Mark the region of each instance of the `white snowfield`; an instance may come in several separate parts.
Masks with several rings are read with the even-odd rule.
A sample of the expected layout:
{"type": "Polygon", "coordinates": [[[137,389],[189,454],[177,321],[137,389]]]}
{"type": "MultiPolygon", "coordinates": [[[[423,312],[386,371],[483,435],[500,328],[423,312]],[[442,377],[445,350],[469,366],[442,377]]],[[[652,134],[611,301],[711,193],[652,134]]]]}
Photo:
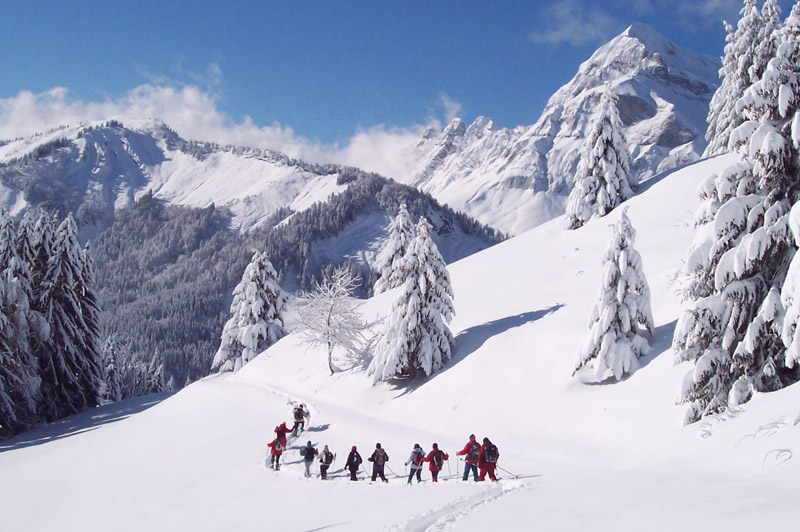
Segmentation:
{"type": "MultiPolygon", "coordinates": [[[[656,329],[652,351],[631,378],[593,383],[591,366],[571,378],[577,351],[588,330],[589,315],[601,275],[601,257],[620,209],[575,231],[564,231],[561,217],[450,266],[457,314],[452,326],[457,345],[454,359],[444,371],[408,389],[372,384],[361,368],[353,368],[330,378],[324,351],[306,349],[294,334],[284,338],[237,373],[205,379],[145,410],[147,398],[103,407],[0,444],[0,528],[4,531],[263,531],[338,530],[463,531],[512,530],[567,531],[795,531],[800,514],[800,386],[761,395],[734,412],[683,428],[683,408],[674,402],[686,365],[674,367],[670,339],[682,307],[675,295],[677,277],[693,234],[690,220],[697,203],[696,188],[702,178],[725,167],[731,159],[722,156],[650,179],[627,204],[650,287],[656,329]],[[461,468],[455,454],[473,433],[491,438],[501,452],[499,465],[521,478],[502,471],[499,483],[452,480],[408,486],[389,472],[390,483],[349,482],[341,470],[351,445],[357,445],[365,461],[378,441],[388,450],[390,470],[400,475],[414,442],[429,451],[434,441],[451,456],[443,477],[461,468]],[[266,446],[276,425],[291,418],[292,404],[307,403],[311,412],[310,430],[291,444],[279,473],[266,468],[266,446]],[[298,445],[308,440],[338,453],[329,481],[303,478],[298,445]]],[[[362,309],[369,321],[388,314],[396,289],[368,301],[362,309]]]]}

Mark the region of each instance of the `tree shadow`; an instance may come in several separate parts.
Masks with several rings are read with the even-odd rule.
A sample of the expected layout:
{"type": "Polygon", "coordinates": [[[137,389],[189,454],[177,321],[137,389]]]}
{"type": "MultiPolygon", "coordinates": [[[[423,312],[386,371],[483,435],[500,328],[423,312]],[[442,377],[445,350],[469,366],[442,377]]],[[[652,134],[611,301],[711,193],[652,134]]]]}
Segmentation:
{"type": "Polygon", "coordinates": [[[465,329],[455,337],[455,346],[451,359],[444,368],[429,377],[418,377],[414,379],[398,379],[391,382],[397,391],[402,391],[397,397],[412,393],[418,389],[451,369],[482,346],[492,337],[512,329],[538,320],[557,311],[566,305],[558,303],[547,308],[510,316],[465,329]]]}
{"type": "Polygon", "coordinates": [[[622,379],[617,380],[612,374],[601,381],[589,380],[582,380],[580,383],[591,386],[601,386],[612,385],[618,382],[623,382],[633,377],[639,371],[646,367],[670,348],[677,323],[677,319],[669,323],[664,324],[655,328],[652,339],[650,352],[646,355],[639,359],[639,365],[631,373],[624,375],[622,379]]]}
{"type": "Polygon", "coordinates": [[[105,425],[117,422],[144,411],[158,404],[175,392],[168,392],[129,399],[94,408],[38,428],[32,429],[6,440],[0,441],[0,453],[44,444],[95,430],[105,425]]]}

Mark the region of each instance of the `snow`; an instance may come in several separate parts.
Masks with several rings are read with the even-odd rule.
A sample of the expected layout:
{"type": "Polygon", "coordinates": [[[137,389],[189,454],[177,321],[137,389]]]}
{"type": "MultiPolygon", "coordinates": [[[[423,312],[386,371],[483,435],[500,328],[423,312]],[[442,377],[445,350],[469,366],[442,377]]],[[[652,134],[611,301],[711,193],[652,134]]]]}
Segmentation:
{"type": "MultiPolygon", "coordinates": [[[[146,398],[109,405],[0,443],[0,510],[4,530],[160,531],[265,530],[523,530],[616,532],[620,530],[792,530],[800,514],[796,499],[800,429],[800,385],[755,397],[743,406],[683,428],[683,408],[674,402],[689,364],[674,366],[670,344],[682,307],[675,284],[694,233],[690,215],[697,207],[696,189],[701,180],[731,163],[732,157],[718,157],[645,181],[628,205],[650,290],[655,330],[652,349],[633,375],[619,382],[588,383],[570,376],[602,272],[601,258],[608,239],[608,219],[595,219],[576,231],[565,231],[559,218],[449,266],[457,306],[451,329],[457,341],[451,363],[430,378],[403,389],[386,383],[374,386],[360,366],[330,377],[324,350],[307,348],[296,334],[286,336],[237,373],[206,378],[169,397],[146,398]],[[451,481],[405,486],[402,461],[417,441],[427,451],[434,442],[451,455],[449,467],[455,472],[454,450],[462,448],[470,433],[491,438],[501,451],[500,466],[523,477],[515,479],[503,470],[500,484],[451,481]],[[338,453],[329,482],[304,478],[297,447],[289,450],[280,473],[265,469],[266,447],[275,426],[288,418],[295,402],[308,404],[313,414],[307,438],[338,453]],[[352,444],[366,457],[379,441],[388,452],[389,484],[349,483],[339,471],[352,444]]],[[[399,292],[392,290],[370,300],[363,306],[365,318],[378,330],[399,292]]]]}

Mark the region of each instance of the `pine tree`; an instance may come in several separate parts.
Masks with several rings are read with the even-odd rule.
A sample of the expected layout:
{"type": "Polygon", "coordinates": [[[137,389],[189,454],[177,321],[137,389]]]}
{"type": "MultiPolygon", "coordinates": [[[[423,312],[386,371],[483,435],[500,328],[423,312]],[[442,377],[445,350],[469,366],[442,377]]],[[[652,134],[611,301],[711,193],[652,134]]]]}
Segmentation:
{"type": "Polygon", "coordinates": [[[627,215],[627,208],[623,208],[619,221],[614,227],[611,241],[603,257],[603,282],[592,310],[589,335],[580,351],[573,375],[591,360],[595,360],[595,376],[601,381],[609,369],[618,381],[627,373],[632,373],[638,365],[638,359],[649,351],[650,345],[648,337],[652,338],[654,328],[650,302],[649,287],[644,274],[640,254],[634,249],[635,231],[627,215]]]}
{"type": "Polygon", "coordinates": [[[157,350],[150,359],[147,369],[145,394],[154,394],[166,392],[165,373],[165,368],[163,355],[157,350]]]}
{"type": "Polygon", "coordinates": [[[102,356],[104,363],[104,384],[103,388],[102,399],[107,402],[119,402],[122,398],[122,385],[118,362],[119,358],[119,346],[116,336],[112,335],[107,337],[103,345],[102,352],[102,356]]]}
{"type": "Polygon", "coordinates": [[[375,269],[380,273],[380,277],[376,282],[374,292],[378,294],[405,284],[407,273],[403,270],[404,258],[409,244],[414,237],[414,228],[405,204],[401,204],[399,211],[389,228],[389,237],[378,256],[375,269]]]}
{"type": "Polygon", "coordinates": [[[713,231],[700,232],[686,265],[691,277],[685,294],[695,300],[679,322],[673,342],[677,362],[694,361],[695,367],[686,375],[680,400],[690,405],[685,421],[692,422],[705,415],[724,411],[730,403],[739,404],[749,398],[753,391],[769,391],[796,381],[798,376],[787,363],[781,343],[784,307],[779,297],[796,247],[789,229],[790,208],[800,197],[800,183],[797,179],[800,132],[798,77],[800,70],[800,7],[796,5],[780,32],[780,45],[761,78],[747,90],[735,107],[745,120],[731,135],[731,144],[741,159],[718,176],[712,176],[701,188],[707,201],[701,209],[701,225],[712,224],[713,231]]]}
{"type": "Polygon", "coordinates": [[[632,186],[636,185],[635,179],[631,176],[629,155],[613,93],[607,86],[601,96],[600,102],[591,122],[583,146],[583,153],[578,170],[575,185],[568,198],[566,213],[566,224],[568,229],[576,229],[590,220],[593,215],[604,216],[625,200],[633,196],[632,186]]]}
{"type": "Polygon", "coordinates": [[[453,292],[446,265],[431,236],[432,225],[422,217],[417,226],[417,235],[410,244],[404,259],[404,267],[409,274],[401,295],[395,303],[380,344],[368,370],[375,382],[396,377],[415,377],[420,372],[428,376],[439,370],[450,360],[454,339],[447,325],[454,315],[453,292]]]}
{"type": "Polygon", "coordinates": [[[77,238],[77,229],[73,217],[69,215],[59,226],[46,273],[42,280],[41,304],[51,332],[49,342],[39,357],[40,374],[42,378],[42,398],[40,411],[46,420],[52,421],[97,405],[102,377],[101,364],[81,309],[81,296],[76,290],[80,283],[83,261],[77,238]]]}
{"type": "Polygon", "coordinates": [[[723,61],[723,65],[720,71],[721,84],[712,98],[708,118],[709,126],[705,137],[709,142],[704,152],[705,157],[728,152],[731,133],[745,120],[736,108],[736,103],[755,80],[754,76],[759,74],[763,67],[756,64],[760,35],[763,30],[764,23],[756,6],[756,0],[744,0],[736,30],[728,34],[723,61]]]}
{"type": "Polygon", "coordinates": [[[279,339],[283,334],[283,311],[288,298],[277,282],[277,274],[266,256],[256,251],[253,256],[234,292],[233,301],[230,308],[231,316],[223,328],[220,346],[213,360],[212,368],[221,371],[238,371],[241,367],[279,339]]]}
{"type": "Polygon", "coordinates": [[[758,36],[756,40],[756,44],[753,62],[748,72],[752,84],[760,80],[769,62],[775,55],[780,37],[779,32],[782,27],[781,16],[781,9],[776,0],[765,0],[760,13],[760,24],[758,36]]]}
{"type": "Polygon", "coordinates": [[[12,257],[17,256],[15,245],[16,236],[14,230],[13,221],[4,208],[0,207],[0,271],[6,268],[9,264],[12,257]]]}

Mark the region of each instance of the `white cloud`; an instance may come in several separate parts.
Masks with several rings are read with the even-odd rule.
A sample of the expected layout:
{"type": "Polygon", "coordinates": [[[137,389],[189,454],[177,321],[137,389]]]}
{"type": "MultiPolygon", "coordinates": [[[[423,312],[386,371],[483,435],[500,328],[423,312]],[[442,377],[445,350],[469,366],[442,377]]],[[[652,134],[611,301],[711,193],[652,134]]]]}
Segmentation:
{"type": "Polygon", "coordinates": [[[446,123],[450,123],[453,119],[462,117],[463,111],[463,105],[459,102],[452,99],[446,94],[442,92],[439,95],[439,104],[443,110],[446,123]]]}
{"type": "Polygon", "coordinates": [[[614,17],[608,14],[607,11],[586,5],[576,0],[558,0],[542,11],[539,28],[529,33],[529,39],[535,43],[556,45],[567,43],[573,46],[580,46],[586,44],[603,42],[620,29],[621,23],[614,17]]]}
{"type": "MultiPolygon", "coordinates": [[[[426,125],[440,125],[437,119],[431,119],[431,124],[419,124],[401,128],[382,125],[359,129],[344,145],[319,143],[298,135],[289,127],[276,122],[260,127],[247,115],[240,121],[235,121],[218,109],[220,94],[216,89],[221,83],[222,76],[218,66],[212,63],[206,74],[207,89],[188,84],[180,85],[174,82],[150,83],[134,88],[117,99],[107,98],[101,101],[85,101],[70,98],[68,89],[59,86],[38,95],[25,90],[9,98],[0,98],[0,140],[30,135],[60,126],[115,118],[124,122],[132,119],[159,118],[185,138],[211,141],[223,144],[243,145],[274,150],[312,162],[332,162],[354,166],[399,179],[406,178],[410,170],[405,150],[419,138],[426,125]]],[[[447,116],[460,111],[461,105],[442,94],[439,102],[447,116]]]]}

